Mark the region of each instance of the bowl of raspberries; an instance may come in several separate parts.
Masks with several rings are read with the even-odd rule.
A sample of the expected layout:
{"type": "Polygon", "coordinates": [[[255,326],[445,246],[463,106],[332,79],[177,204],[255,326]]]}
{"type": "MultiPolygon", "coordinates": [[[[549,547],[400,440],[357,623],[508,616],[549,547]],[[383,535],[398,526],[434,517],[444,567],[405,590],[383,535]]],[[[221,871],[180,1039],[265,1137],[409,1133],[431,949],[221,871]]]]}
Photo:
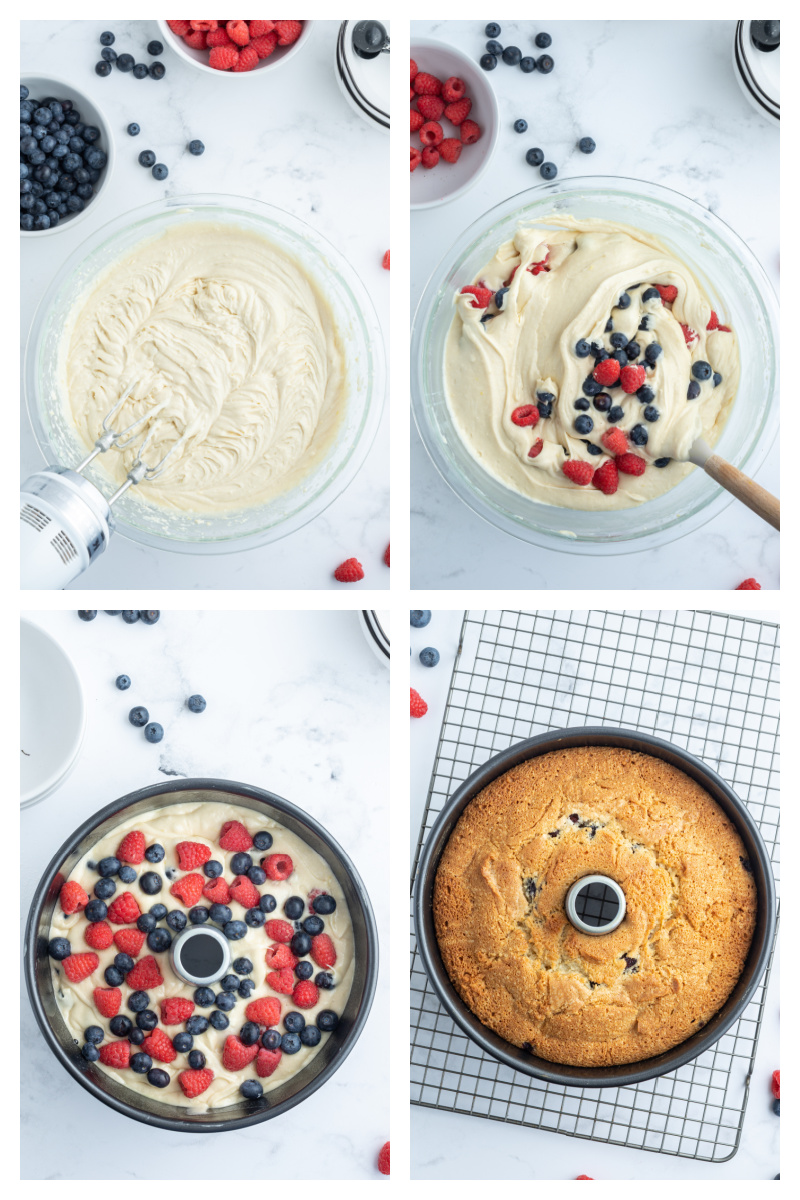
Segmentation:
{"type": "Polygon", "coordinates": [[[483,71],[465,55],[451,46],[431,40],[420,39],[412,42],[410,67],[411,209],[430,208],[453,200],[470,188],[488,166],[497,141],[499,126],[498,108],[494,92],[483,71]]]}
{"type": "Polygon", "coordinates": [[[309,39],[313,22],[307,21],[275,20],[158,20],[165,41],[180,57],[202,71],[213,74],[245,75],[278,65],[293,57],[309,39]]]}

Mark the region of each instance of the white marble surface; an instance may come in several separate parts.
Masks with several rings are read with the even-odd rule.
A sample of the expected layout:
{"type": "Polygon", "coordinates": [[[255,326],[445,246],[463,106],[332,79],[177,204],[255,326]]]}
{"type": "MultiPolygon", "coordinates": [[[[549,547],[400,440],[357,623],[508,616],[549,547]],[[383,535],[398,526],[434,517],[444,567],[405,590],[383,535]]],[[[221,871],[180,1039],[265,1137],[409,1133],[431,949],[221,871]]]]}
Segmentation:
{"type": "MultiPolygon", "coordinates": [[[[389,277],[380,262],[389,243],[388,138],[355,115],[341,95],[335,77],[335,44],[339,21],[318,21],[307,44],[293,60],[265,79],[246,80],[239,89],[233,80],[209,78],[166,48],[161,60],[167,69],[163,81],[139,80],[115,70],[105,79],[93,72],[100,53],[99,34],[108,27],[116,33],[115,49],[147,62],[146,44],[160,35],[156,21],[30,21],[21,23],[21,69],[63,77],[101,105],[113,130],[118,158],[106,192],[92,202],[85,221],[41,239],[24,238],[21,247],[22,291],[20,317],[23,343],[35,310],[59,265],[98,227],[126,211],[164,196],[217,191],[259,199],[284,209],[314,227],[343,252],[369,292],[387,338],[389,277]],[[162,184],[136,162],[140,150],[152,147],[171,170],[162,184]],[[195,136],[205,142],[204,156],[192,158],[184,147],[195,136]],[[133,139],[124,131],[131,120],[141,125],[142,133],[133,139]]],[[[154,585],[169,588],[337,588],[330,574],[343,558],[358,556],[368,575],[361,587],[388,588],[390,580],[381,560],[389,534],[388,481],[388,423],[387,413],[365,464],[349,488],[317,519],[290,537],[256,550],[204,557],[151,550],[118,536],[88,577],[94,589],[154,585]]],[[[44,464],[24,410],[22,416],[22,479],[44,464]]]]}
{"type": "Polygon", "coordinates": [[[388,674],[367,645],[355,613],[164,612],[157,626],[129,625],[102,613],[89,625],[71,611],[24,614],[55,636],[74,661],[82,681],[88,708],[87,732],[80,758],[69,780],[44,802],[22,813],[22,918],[45,864],[81,821],[117,796],[173,776],[210,776],[263,786],[312,813],[347,850],[363,879],[374,906],[382,953],[377,993],[367,1025],[348,1058],[327,1084],[290,1113],[237,1133],[180,1136],[134,1123],[97,1102],[57,1064],[37,1028],[23,992],[21,1044],[25,1046],[22,1098],[22,1178],[35,1179],[379,1178],[375,1158],[388,1133],[388,905],[385,856],[375,848],[387,845],[388,674]],[[127,722],[128,709],[141,701],[166,728],[163,743],[153,747],[127,722]],[[205,713],[196,717],[184,708],[186,695],[199,691],[208,699],[205,713]],[[123,694],[113,684],[118,673],[131,675],[133,687],[123,694]],[[135,1154],[120,1152],[127,1144],[136,1146],[135,1154]]]}
{"type": "MultiPolygon", "coordinates": [[[[538,170],[525,164],[524,151],[540,144],[559,169],[559,179],[589,173],[637,177],[674,188],[715,212],[747,242],[778,289],[778,131],[757,116],[740,91],[731,64],[734,21],[588,21],[502,22],[500,42],[539,55],[531,40],[543,28],[551,34],[555,69],[549,76],[527,75],[500,62],[490,76],[500,106],[501,130],[492,165],[471,190],[451,204],[412,214],[411,297],[415,307],[432,270],[460,231],[505,198],[541,182],[538,170]],[[583,135],[593,136],[598,148],[590,158],[577,151],[576,142],[583,135]],[[528,132],[520,137],[511,126],[519,115],[528,120],[528,132]]],[[[412,425],[412,586],[421,587],[583,588],[588,587],[586,557],[527,545],[495,529],[462,504],[438,475],[412,425]]],[[[735,588],[742,579],[754,575],[765,588],[778,588],[779,537],[762,521],[736,502],[698,531],[653,552],[591,558],[592,587],[681,588],[688,587],[735,588]]],[[[412,35],[447,41],[477,59],[485,50],[483,21],[412,21],[412,35]]],[[[776,443],[756,479],[774,493],[778,487],[778,448],[776,443]]]]}
{"type": "MultiPolygon", "coordinates": [[[[753,1080],[738,1154],[726,1163],[712,1164],[599,1143],[467,1115],[411,1106],[411,1178],[426,1179],[573,1179],[581,1173],[599,1180],[669,1179],[673,1180],[773,1179],[779,1170],[779,1119],[772,1114],[769,1087],[772,1070],[780,1065],[779,1002],[780,953],[778,948],[767,996],[753,1080]]],[[[412,864],[430,781],[463,617],[462,611],[434,610],[430,624],[424,629],[411,629],[411,686],[416,687],[430,706],[425,717],[411,722],[411,804],[410,827],[412,864]],[[428,644],[437,647],[442,658],[434,669],[422,667],[416,655],[428,644]]],[[[775,622],[775,611],[753,611],[748,617],[775,622]]]]}

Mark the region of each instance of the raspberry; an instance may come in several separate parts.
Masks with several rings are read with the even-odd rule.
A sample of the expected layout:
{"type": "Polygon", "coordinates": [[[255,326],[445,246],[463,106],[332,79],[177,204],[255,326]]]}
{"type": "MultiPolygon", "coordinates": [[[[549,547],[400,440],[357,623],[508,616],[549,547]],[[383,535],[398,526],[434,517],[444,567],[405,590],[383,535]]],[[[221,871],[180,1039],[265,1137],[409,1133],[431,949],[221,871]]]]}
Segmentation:
{"type": "Polygon", "coordinates": [[[549,247],[543,259],[532,263],[527,269],[532,275],[537,276],[543,272],[549,272],[550,268],[549,263],[549,247]]]}
{"type": "Polygon", "coordinates": [[[411,687],[410,692],[410,713],[411,717],[420,718],[426,714],[428,710],[427,704],[415,689],[411,687]]]}
{"type": "Polygon", "coordinates": [[[214,1077],[214,1072],[208,1068],[201,1069],[185,1069],[176,1076],[186,1098],[193,1098],[199,1095],[209,1087],[214,1077]]]}
{"type": "Polygon", "coordinates": [[[449,77],[442,86],[442,96],[446,103],[450,104],[459,101],[465,97],[466,89],[466,85],[463,80],[458,77],[449,77]]]}
{"type": "Polygon", "coordinates": [[[149,1055],[154,1059],[162,1063],[170,1063],[177,1057],[177,1053],[168,1035],[161,1028],[155,1028],[143,1042],[141,1046],[141,1051],[149,1055]]]}
{"type": "Polygon", "coordinates": [[[309,1009],[314,1007],[317,1003],[319,999],[319,990],[316,985],[309,980],[297,982],[293,990],[292,999],[294,1004],[297,1008],[304,1009],[309,1009]]]}
{"type": "Polygon", "coordinates": [[[148,990],[160,986],[164,981],[154,956],[148,955],[134,965],[133,969],[126,975],[126,984],[132,990],[148,990]]]}
{"type": "Polygon", "coordinates": [[[461,294],[468,294],[474,297],[471,304],[471,308],[485,308],[490,304],[493,294],[490,289],[483,287],[473,285],[469,285],[461,288],[461,294]]]}
{"type": "Polygon", "coordinates": [[[422,164],[424,169],[432,169],[438,164],[440,157],[438,149],[429,145],[422,151],[422,164]]]}
{"type": "MultiPolygon", "coordinates": [[[[251,70],[258,65],[259,56],[256,50],[252,45],[248,45],[239,52],[238,60],[232,69],[235,72],[245,72],[251,70]]],[[[201,1075],[207,1072],[200,1072],[201,1075]]]]}
{"type": "Polygon", "coordinates": [[[265,953],[265,961],[267,966],[273,970],[280,970],[284,968],[288,968],[293,971],[297,965],[298,959],[292,952],[287,944],[272,943],[265,953]]]}
{"type": "Polygon", "coordinates": [[[735,590],[761,590],[761,585],[752,576],[739,584],[735,590]]]}
{"type": "Polygon", "coordinates": [[[626,453],[628,446],[627,439],[624,433],[619,428],[613,428],[606,431],[600,438],[602,445],[615,455],[626,453]]]}
{"type": "Polygon", "coordinates": [[[336,950],[329,935],[325,933],[321,933],[312,937],[310,954],[314,962],[322,969],[327,969],[335,965],[337,958],[336,950]]]}
{"type": "Polygon", "coordinates": [[[258,37],[272,33],[275,28],[275,22],[271,20],[250,20],[248,23],[251,40],[258,37]]]}
{"type": "Polygon", "coordinates": [[[689,345],[699,337],[695,330],[685,324],[681,324],[681,326],[686,344],[689,345]]]}
{"type": "Polygon", "coordinates": [[[578,459],[569,459],[562,464],[562,471],[569,480],[581,486],[587,485],[593,477],[594,471],[589,463],[578,459]]]}
{"type": "Polygon", "coordinates": [[[104,1065],[119,1069],[124,1069],[129,1067],[130,1057],[130,1043],[126,1040],[117,1041],[109,1043],[101,1047],[99,1051],[99,1059],[104,1065]]]}
{"type": "Polygon", "coordinates": [[[287,46],[292,44],[297,41],[302,31],[302,22],[294,20],[279,20],[275,22],[275,31],[278,36],[278,44],[282,46],[287,46]]]}
{"type": "Polygon", "coordinates": [[[387,544],[387,547],[384,553],[383,559],[384,563],[387,567],[390,567],[390,544],[387,544]]]}
{"type": "Polygon", "coordinates": [[[719,320],[718,316],[714,310],[711,310],[710,317],[706,329],[708,331],[713,331],[719,329],[719,320]]]}
{"type": "Polygon", "coordinates": [[[420,112],[414,109],[410,109],[410,132],[413,133],[420,129],[424,123],[424,118],[420,112]]]}
{"type": "Polygon", "coordinates": [[[179,868],[183,871],[191,871],[209,861],[213,854],[209,847],[201,843],[185,841],[178,843],[175,847],[178,858],[179,868]]]}
{"type": "Polygon", "coordinates": [[[673,303],[677,297],[678,291],[676,286],[672,285],[656,285],[655,286],[661,297],[663,303],[673,303]]]}
{"type": "Polygon", "coordinates": [[[588,1175],[580,1175],[575,1179],[580,1180],[593,1180],[593,1177],[589,1177],[588,1175]]]}
{"type": "Polygon", "coordinates": [[[614,458],[618,470],[625,474],[636,476],[641,476],[646,471],[646,463],[644,459],[630,452],[626,452],[614,458]]]}
{"type": "Polygon", "coordinates": [[[256,51],[259,60],[265,59],[273,53],[277,44],[277,39],[276,34],[272,33],[259,37],[253,38],[250,44],[250,48],[256,51]]]}
{"type": "Polygon", "coordinates": [[[209,49],[218,46],[235,46],[227,34],[227,30],[223,27],[210,32],[206,34],[206,45],[209,49]]]}
{"type": "Polygon", "coordinates": [[[426,121],[437,121],[442,117],[445,107],[445,103],[440,97],[431,95],[423,95],[418,98],[417,103],[417,109],[426,121]]]}
{"type": "Polygon", "coordinates": [[[108,908],[107,917],[112,924],[121,925],[135,924],[141,914],[141,910],[133,894],[126,891],[115,899],[108,908]]]}
{"type": "Polygon", "coordinates": [[[334,572],[334,577],[337,581],[347,583],[359,581],[364,578],[364,573],[363,568],[359,561],[354,557],[346,560],[337,567],[334,572]]]}
{"type": "Polygon", "coordinates": [[[242,20],[230,20],[226,22],[226,30],[229,38],[238,46],[246,46],[250,40],[250,32],[246,21],[242,20]]]}
{"type": "Polygon", "coordinates": [[[116,857],[120,862],[134,865],[138,865],[144,860],[146,841],[143,833],[139,831],[130,831],[123,839],[116,852],[116,857]]]}
{"type": "Polygon", "coordinates": [[[390,270],[390,250],[387,249],[382,259],[382,268],[386,270],[390,270]]]}
{"type": "Polygon", "coordinates": [[[136,958],[141,951],[146,935],[144,932],[136,928],[123,928],[113,933],[113,941],[120,951],[128,954],[132,957],[136,958]]]}
{"type": "Polygon", "coordinates": [[[777,1070],[772,1073],[771,1088],[772,1094],[776,1099],[780,1099],[780,1070],[777,1070]]]}
{"type": "Polygon", "coordinates": [[[597,363],[592,372],[593,379],[604,387],[612,386],[617,382],[620,377],[620,364],[616,359],[608,358],[597,363]]]}
{"type": "Polygon", "coordinates": [[[412,83],[415,77],[418,72],[418,68],[414,59],[410,59],[410,79],[412,83]]]}
{"type": "Polygon", "coordinates": [[[238,61],[238,51],[232,46],[215,46],[211,49],[208,62],[209,66],[215,69],[222,70],[229,70],[233,68],[238,61]]]}
{"type": "Polygon", "coordinates": [[[192,907],[198,904],[203,892],[205,881],[204,877],[197,873],[193,873],[173,883],[170,889],[170,894],[179,898],[186,907],[192,907]]]}
{"type": "Polygon", "coordinates": [[[437,146],[443,141],[443,131],[441,125],[437,122],[427,122],[421,126],[419,132],[420,140],[424,146],[437,146]]]}
{"type": "Polygon", "coordinates": [[[181,37],[190,32],[191,24],[188,20],[170,20],[166,23],[172,31],[177,35],[181,37]]]}
{"type": "Polygon", "coordinates": [[[273,919],[266,922],[265,929],[266,935],[274,941],[286,944],[290,943],[294,934],[294,929],[291,923],[281,919],[273,919]]]}
{"type": "Polygon", "coordinates": [[[72,983],[77,983],[89,977],[97,968],[99,964],[98,954],[85,952],[68,956],[63,962],[64,973],[72,983]]]}
{"type": "Polygon", "coordinates": [[[83,910],[88,902],[89,898],[85,890],[75,881],[68,881],[62,886],[59,897],[62,910],[67,916],[83,910]]]}
{"type": "MultiPolygon", "coordinates": [[[[635,393],[640,387],[644,385],[646,377],[645,373],[645,369],[643,365],[633,365],[629,364],[621,368],[620,377],[620,383],[623,391],[629,394],[635,393]]],[[[605,362],[597,365],[600,366],[605,365],[605,362]]],[[[610,359],[604,362],[616,361],[610,359]]]]}
{"type": "Polygon", "coordinates": [[[618,470],[614,458],[608,458],[600,468],[596,470],[592,479],[592,485],[602,492],[605,495],[612,495],[617,491],[619,481],[618,470]]]}
{"type": "Polygon", "coordinates": [[[113,933],[110,927],[105,921],[87,925],[84,931],[84,939],[87,945],[96,950],[103,950],[108,948],[113,942],[113,933]]]}
{"type": "Polygon", "coordinates": [[[253,844],[252,838],[243,824],[237,821],[229,821],[224,823],[220,831],[219,844],[221,848],[234,852],[244,852],[250,849],[253,844]]]}
{"type": "Polygon", "coordinates": [[[292,859],[288,854],[282,853],[269,855],[263,862],[262,865],[269,879],[276,881],[282,881],[287,879],[292,873],[294,866],[292,859]]]}
{"type": "Polygon", "coordinates": [[[268,974],[266,978],[266,984],[276,992],[287,995],[291,994],[293,990],[295,981],[295,977],[292,969],[288,968],[282,968],[278,971],[273,971],[268,974]]]}
{"type": "Polygon", "coordinates": [[[194,20],[187,23],[193,29],[197,31],[213,31],[217,29],[218,25],[218,20],[194,20]]]}
{"type": "Polygon", "coordinates": [[[377,1163],[379,1172],[384,1175],[390,1175],[390,1143],[388,1140],[380,1150],[377,1163]]]}
{"type": "Polygon", "coordinates": [[[412,146],[410,149],[410,171],[413,172],[419,165],[422,160],[422,156],[420,150],[417,148],[412,146]]]}
{"type": "Polygon", "coordinates": [[[528,452],[528,458],[536,458],[541,452],[543,448],[543,441],[541,438],[537,438],[528,452]]]}
{"type": "Polygon", "coordinates": [[[536,425],[540,416],[538,408],[534,405],[529,404],[517,407],[511,412],[511,421],[516,425],[522,427],[536,425]]]}
{"type": "Polygon", "coordinates": [[[240,904],[246,909],[257,907],[260,900],[260,894],[248,877],[244,875],[239,875],[234,880],[229,889],[231,900],[240,904]]]}
{"type": "Polygon", "coordinates": [[[218,878],[208,881],[203,888],[203,896],[213,903],[217,903],[227,905],[230,899],[230,891],[227,882],[219,876],[218,878]]]}
{"type": "Polygon", "coordinates": [[[120,988],[95,988],[93,991],[93,998],[96,1009],[103,1017],[109,1019],[117,1015],[121,1006],[122,995],[120,988]]]}
{"type": "Polygon", "coordinates": [[[481,130],[477,123],[472,119],[468,119],[461,122],[460,128],[461,144],[466,145],[471,145],[478,141],[481,136],[481,130]]]}
{"type": "Polygon", "coordinates": [[[439,96],[442,91],[442,84],[440,80],[429,73],[424,72],[420,72],[414,77],[413,84],[414,91],[418,95],[432,95],[439,96]]]}
{"type": "Polygon", "coordinates": [[[468,98],[463,98],[447,105],[444,110],[444,115],[453,125],[458,126],[462,124],[468,116],[472,106],[472,101],[468,98]]]}
{"type": "Polygon", "coordinates": [[[256,1072],[259,1077],[264,1078],[269,1077],[277,1068],[281,1060],[282,1054],[281,1049],[271,1050],[262,1048],[258,1052],[255,1062],[256,1072]]]}
{"type": "Polygon", "coordinates": [[[731,328],[726,325],[719,324],[716,331],[723,332],[732,332],[731,328]]]}
{"type": "Polygon", "coordinates": [[[263,1026],[275,1026],[280,1019],[281,1011],[281,1002],[275,997],[263,997],[250,1002],[247,1006],[245,1012],[247,1020],[263,1026]]]}
{"type": "Polygon", "coordinates": [[[197,31],[193,30],[185,35],[183,39],[185,43],[192,48],[198,50],[205,49],[207,44],[207,34],[202,31],[197,31]]]}
{"type": "Polygon", "coordinates": [[[161,1018],[163,1025],[172,1025],[181,1024],[190,1018],[195,1008],[194,1002],[187,998],[177,997],[169,997],[160,1002],[161,1018]]]}

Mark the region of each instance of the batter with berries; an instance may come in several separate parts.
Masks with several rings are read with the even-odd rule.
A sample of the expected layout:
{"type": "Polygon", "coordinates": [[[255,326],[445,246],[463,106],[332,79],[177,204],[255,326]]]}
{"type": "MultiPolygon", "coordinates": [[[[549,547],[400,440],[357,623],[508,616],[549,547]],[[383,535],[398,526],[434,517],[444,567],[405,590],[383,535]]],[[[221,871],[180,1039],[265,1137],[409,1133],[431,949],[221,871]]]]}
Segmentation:
{"type": "Polygon", "coordinates": [[[50,928],[49,953],[57,1004],[79,1054],[128,1088],[177,1106],[208,1110],[259,1097],[285,1082],[307,1065],[335,1028],[347,1001],[353,978],[353,939],[349,911],[342,891],[326,862],[295,834],[251,810],[197,798],[128,820],[92,848],[62,886],[50,928]],[[174,970],[170,952],[176,939],[192,928],[208,931],[230,947],[230,969],[211,986],[193,986],[174,970]]]}
{"type": "Polygon", "coordinates": [[[509,489],[543,503],[583,510],[630,507],[657,497],[676,485],[693,469],[687,461],[691,445],[700,436],[713,446],[723,429],[739,383],[739,358],[735,335],[713,309],[693,271],[649,232],[601,220],[559,216],[547,219],[547,227],[522,226],[455,301],[456,309],[444,352],[447,399],[460,436],[481,465],[509,489]]]}

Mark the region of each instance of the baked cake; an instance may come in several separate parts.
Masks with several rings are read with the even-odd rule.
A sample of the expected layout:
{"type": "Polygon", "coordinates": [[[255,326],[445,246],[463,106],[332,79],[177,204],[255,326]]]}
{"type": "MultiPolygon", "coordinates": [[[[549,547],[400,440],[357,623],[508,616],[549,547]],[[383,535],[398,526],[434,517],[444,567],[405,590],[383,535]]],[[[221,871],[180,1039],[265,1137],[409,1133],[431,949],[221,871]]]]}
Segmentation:
{"type": "Polygon", "coordinates": [[[511,1043],[552,1062],[589,1067],[637,1062],[671,1049],[701,1028],[723,1006],[744,967],[756,922],[757,894],[745,848],[735,827],[708,793],[680,770],[653,756],[612,747],[578,747],[544,754],[515,767],[492,782],[466,807],[447,843],[436,875],[433,903],[437,939],[445,967],[459,995],[480,1021],[511,1043]],[[572,883],[591,873],[610,877],[620,885],[626,897],[626,915],[615,931],[597,936],[580,932],[569,923],[563,906],[572,883]]]}

